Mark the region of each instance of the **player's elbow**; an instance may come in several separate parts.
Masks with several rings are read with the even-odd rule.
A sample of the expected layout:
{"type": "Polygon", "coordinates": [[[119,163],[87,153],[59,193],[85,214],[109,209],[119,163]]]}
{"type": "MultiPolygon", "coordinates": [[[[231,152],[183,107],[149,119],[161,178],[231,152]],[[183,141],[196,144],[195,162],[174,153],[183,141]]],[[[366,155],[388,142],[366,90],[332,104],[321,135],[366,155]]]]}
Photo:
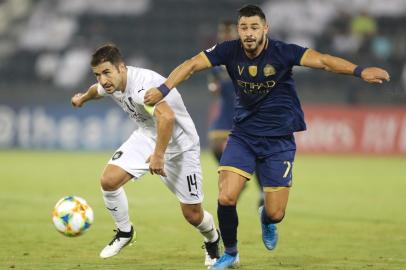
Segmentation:
{"type": "Polygon", "coordinates": [[[319,60],[322,69],[327,70],[325,71],[330,71],[331,69],[331,64],[333,60],[333,56],[332,56],[328,54],[321,54],[320,58],[320,62],[319,60]]]}
{"type": "Polygon", "coordinates": [[[194,74],[197,69],[197,64],[194,58],[191,58],[187,60],[183,63],[184,68],[185,67],[187,75],[187,79],[188,78],[194,74]]]}

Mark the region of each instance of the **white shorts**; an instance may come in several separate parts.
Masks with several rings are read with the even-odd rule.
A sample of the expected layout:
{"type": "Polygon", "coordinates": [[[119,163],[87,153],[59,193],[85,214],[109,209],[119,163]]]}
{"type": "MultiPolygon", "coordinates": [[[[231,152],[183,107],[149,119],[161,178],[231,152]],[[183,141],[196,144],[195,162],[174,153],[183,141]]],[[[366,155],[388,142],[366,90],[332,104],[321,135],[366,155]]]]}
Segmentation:
{"type": "MultiPolygon", "coordinates": [[[[165,158],[164,171],[168,177],[160,177],[164,183],[177,197],[181,203],[188,204],[194,204],[201,203],[204,197],[202,185],[202,177],[200,161],[200,146],[187,151],[174,154],[165,154],[165,158]]],[[[134,131],[130,138],[120,146],[108,163],[114,165],[119,166],[133,176],[135,181],[149,171],[149,165],[145,162],[149,156],[153,153],[155,145],[154,141],[144,135],[134,131]]]]}

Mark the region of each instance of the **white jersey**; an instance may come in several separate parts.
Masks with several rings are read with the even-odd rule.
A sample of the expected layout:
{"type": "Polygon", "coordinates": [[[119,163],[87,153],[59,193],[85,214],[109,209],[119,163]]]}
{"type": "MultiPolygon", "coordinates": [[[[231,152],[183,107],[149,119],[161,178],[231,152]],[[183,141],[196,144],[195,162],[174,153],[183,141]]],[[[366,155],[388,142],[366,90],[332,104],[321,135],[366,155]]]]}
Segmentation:
{"type": "MultiPolygon", "coordinates": [[[[143,100],[146,91],[151,88],[161,85],[166,79],[159,74],[151,70],[127,66],[127,82],[125,92],[117,91],[110,95],[137,124],[139,127],[138,131],[146,136],[156,142],[157,134],[155,117],[146,111],[143,100]]],[[[178,91],[175,87],[164,99],[175,113],[175,122],[172,135],[165,153],[177,153],[189,150],[199,145],[199,138],[194,124],[188,112],[178,91]]],[[[99,83],[97,89],[99,95],[104,96],[109,95],[99,83]]]]}

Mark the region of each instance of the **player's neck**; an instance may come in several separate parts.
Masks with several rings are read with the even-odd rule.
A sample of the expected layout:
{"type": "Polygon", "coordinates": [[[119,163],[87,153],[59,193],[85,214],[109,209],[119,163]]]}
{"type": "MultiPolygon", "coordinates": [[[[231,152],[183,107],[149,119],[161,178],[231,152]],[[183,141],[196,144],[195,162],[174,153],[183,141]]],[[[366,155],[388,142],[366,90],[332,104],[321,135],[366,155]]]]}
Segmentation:
{"type": "Polygon", "coordinates": [[[123,72],[122,80],[122,84],[120,88],[120,90],[123,94],[124,93],[127,85],[127,73],[128,71],[127,68],[125,72],[123,72]]]}

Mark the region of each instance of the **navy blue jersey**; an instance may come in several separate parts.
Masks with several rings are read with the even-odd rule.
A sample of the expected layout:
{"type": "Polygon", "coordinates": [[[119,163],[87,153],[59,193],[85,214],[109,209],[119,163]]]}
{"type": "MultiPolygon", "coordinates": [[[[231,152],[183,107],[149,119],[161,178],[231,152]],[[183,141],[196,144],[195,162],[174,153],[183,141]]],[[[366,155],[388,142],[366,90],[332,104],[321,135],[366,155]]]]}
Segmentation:
{"type": "Polygon", "coordinates": [[[203,52],[212,66],[225,65],[230,76],[233,82],[236,93],[236,104],[234,118],[234,126],[233,130],[239,130],[249,134],[260,136],[280,136],[292,134],[293,132],[305,130],[306,128],[303,112],[296,91],[294,81],[292,77],[292,66],[299,65],[306,48],[293,44],[288,44],[272,39],[268,39],[265,47],[259,56],[253,59],[248,58],[244,51],[240,40],[225,41],[203,52]]]}
{"type": "Polygon", "coordinates": [[[225,68],[218,66],[212,69],[212,74],[218,81],[220,85],[220,96],[219,113],[211,126],[211,130],[231,130],[233,121],[235,96],[235,92],[233,83],[230,78],[225,68]]]}

